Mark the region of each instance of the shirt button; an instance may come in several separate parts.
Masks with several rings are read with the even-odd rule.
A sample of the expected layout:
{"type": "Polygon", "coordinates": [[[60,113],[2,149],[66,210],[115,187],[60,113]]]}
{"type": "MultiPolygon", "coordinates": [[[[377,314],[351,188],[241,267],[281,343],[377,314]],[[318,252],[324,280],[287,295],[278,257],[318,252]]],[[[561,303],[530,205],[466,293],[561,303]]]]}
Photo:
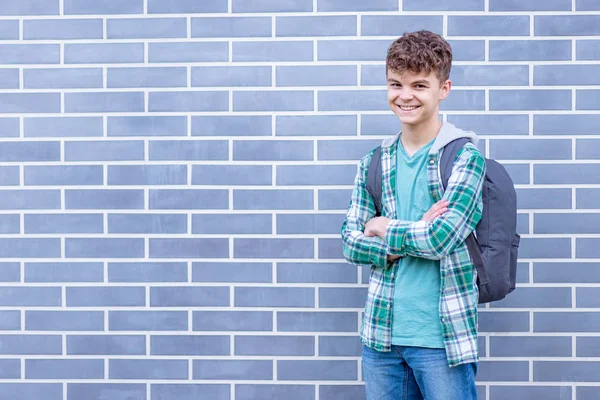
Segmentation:
{"type": "Polygon", "coordinates": [[[429,163],[430,165],[434,165],[435,164],[435,160],[433,158],[431,159],[430,159],[429,163]]]}
{"type": "Polygon", "coordinates": [[[442,323],[446,323],[446,318],[442,317],[441,321],[442,323]]]}
{"type": "Polygon", "coordinates": [[[387,307],[388,310],[391,309],[391,304],[388,304],[387,307]]]}
{"type": "Polygon", "coordinates": [[[393,279],[395,278],[395,274],[393,272],[391,275],[392,280],[393,279]]]}

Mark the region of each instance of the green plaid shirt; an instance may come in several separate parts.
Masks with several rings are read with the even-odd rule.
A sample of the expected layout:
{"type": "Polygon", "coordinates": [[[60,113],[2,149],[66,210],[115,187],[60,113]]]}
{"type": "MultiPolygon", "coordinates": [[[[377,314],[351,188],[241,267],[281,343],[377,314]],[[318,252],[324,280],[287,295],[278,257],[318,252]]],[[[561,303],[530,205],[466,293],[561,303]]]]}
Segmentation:
{"type": "Polygon", "coordinates": [[[435,202],[443,198],[449,202],[448,212],[431,222],[396,220],[395,178],[395,162],[398,139],[389,147],[382,147],[382,172],[383,176],[382,215],[391,219],[386,231],[385,240],[378,237],[365,237],[363,233],[365,224],[376,214],[374,204],[366,189],[366,174],[373,152],[364,157],[359,165],[349,208],[342,227],[343,253],[347,261],[360,265],[371,265],[368,294],[361,329],[361,341],[368,347],[381,351],[391,351],[392,309],[395,275],[398,269],[398,262],[387,262],[387,255],[411,256],[440,260],[441,293],[439,306],[443,337],[449,366],[478,361],[477,332],[477,317],[478,291],[476,283],[476,274],[464,241],[475,228],[481,217],[483,205],[481,192],[485,174],[485,159],[473,144],[469,143],[458,153],[445,193],[441,187],[438,165],[442,150],[428,155],[428,187],[435,202]]]}

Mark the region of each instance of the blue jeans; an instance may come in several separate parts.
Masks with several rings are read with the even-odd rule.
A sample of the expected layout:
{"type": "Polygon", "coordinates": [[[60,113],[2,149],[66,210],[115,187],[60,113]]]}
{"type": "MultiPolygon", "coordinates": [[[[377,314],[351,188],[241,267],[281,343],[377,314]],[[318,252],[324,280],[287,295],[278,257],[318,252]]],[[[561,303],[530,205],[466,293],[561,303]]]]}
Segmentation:
{"type": "Polygon", "coordinates": [[[392,346],[392,352],[379,352],[363,345],[362,362],[367,400],[477,400],[475,377],[477,370],[477,363],[464,364],[450,368],[447,362],[445,349],[433,349],[417,347],[392,346]]]}

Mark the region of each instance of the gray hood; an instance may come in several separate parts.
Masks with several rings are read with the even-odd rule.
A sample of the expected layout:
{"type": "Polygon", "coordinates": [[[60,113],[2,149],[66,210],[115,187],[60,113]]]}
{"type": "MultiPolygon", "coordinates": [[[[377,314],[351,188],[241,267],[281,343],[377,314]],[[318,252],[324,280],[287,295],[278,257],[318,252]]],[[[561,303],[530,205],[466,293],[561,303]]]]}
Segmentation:
{"type": "MultiPolygon", "coordinates": [[[[450,123],[444,122],[435,140],[429,153],[432,154],[438,153],[442,148],[452,141],[459,138],[468,138],[470,142],[477,146],[479,139],[477,135],[474,132],[461,130],[450,123]]],[[[388,148],[399,139],[401,132],[390,138],[384,140],[382,144],[382,148],[388,148]]]]}

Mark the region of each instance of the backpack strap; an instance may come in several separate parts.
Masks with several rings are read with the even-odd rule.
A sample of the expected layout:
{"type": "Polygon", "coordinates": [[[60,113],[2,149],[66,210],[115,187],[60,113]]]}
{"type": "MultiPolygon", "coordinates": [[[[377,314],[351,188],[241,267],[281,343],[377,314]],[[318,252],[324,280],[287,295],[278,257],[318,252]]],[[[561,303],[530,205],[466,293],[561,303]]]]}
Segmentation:
{"type": "Polygon", "coordinates": [[[440,163],[440,170],[442,181],[442,185],[445,190],[448,184],[449,179],[451,175],[454,162],[459,152],[469,140],[466,138],[458,138],[449,143],[444,147],[441,158],[440,163]]]}
{"type": "Polygon", "coordinates": [[[378,146],[375,150],[371,159],[369,167],[367,171],[367,183],[366,181],[367,190],[371,197],[374,203],[376,211],[376,216],[380,216],[382,211],[382,183],[381,160],[381,146],[378,146]]]}

